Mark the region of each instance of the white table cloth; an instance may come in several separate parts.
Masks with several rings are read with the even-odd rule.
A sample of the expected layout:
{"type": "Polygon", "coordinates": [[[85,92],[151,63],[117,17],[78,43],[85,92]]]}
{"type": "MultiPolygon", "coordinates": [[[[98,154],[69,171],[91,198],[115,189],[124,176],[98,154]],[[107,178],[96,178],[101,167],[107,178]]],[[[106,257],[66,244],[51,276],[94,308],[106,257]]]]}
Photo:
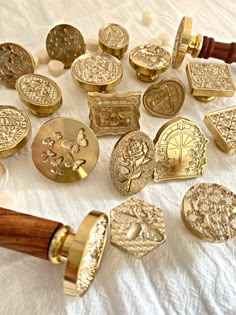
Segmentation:
{"type": "MultiPolygon", "coordinates": [[[[236,193],[235,169],[236,157],[227,155],[217,149],[211,135],[203,123],[205,113],[236,104],[236,97],[219,99],[207,104],[198,102],[190,95],[185,72],[185,64],[192,59],[188,56],[181,68],[177,70],[171,69],[161,77],[175,76],[183,80],[187,91],[185,103],[179,114],[196,122],[211,141],[208,146],[208,163],[203,177],[190,180],[155,183],[150,182],[136,197],[141,198],[163,209],[166,226],[167,240],[165,244],[139,261],[108,244],[101,267],[91,288],[83,298],[64,297],[62,284],[63,274],[63,266],[55,266],[45,261],[4,249],[0,249],[0,315],[52,315],[76,314],[94,315],[211,314],[236,314],[236,239],[222,244],[212,244],[203,242],[192,235],[184,226],[180,216],[181,202],[184,194],[192,185],[202,182],[214,182],[223,184],[236,193]]],[[[162,32],[170,32],[171,44],[168,48],[171,52],[175,33],[182,16],[187,15],[193,17],[193,34],[200,33],[211,36],[218,40],[229,42],[235,40],[235,19],[236,1],[206,0],[177,0],[156,1],[146,0],[118,0],[54,1],[0,0],[0,42],[12,41],[21,44],[33,52],[43,47],[48,31],[55,25],[61,23],[71,24],[80,29],[85,38],[97,36],[98,29],[105,23],[114,22],[121,24],[130,32],[130,48],[148,41],[162,32]],[[143,10],[152,10],[154,14],[153,24],[148,27],[141,23],[143,10]]],[[[73,83],[69,69],[56,80],[49,74],[46,65],[38,68],[36,72],[49,76],[59,84],[62,90],[64,102],[62,108],[50,117],[38,118],[29,113],[32,124],[32,136],[27,146],[14,156],[4,160],[11,174],[6,189],[15,195],[18,201],[16,209],[23,212],[59,221],[70,225],[76,229],[88,212],[94,209],[104,211],[109,214],[110,209],[127,199],[117,193],[112,186],[109,171],[109,158],[117,137],[103,137],[99,139],[101,152],[97,166],[87,179],[73,184],[61,184],[49,181],[38,172],[31,159],[31,145],[33,137],[41,125],[50,118],[61,116],[77,118],[89,125],[86,93],[73,83]]],[[[140,90],[144,92],[149,85],[138,81],[133,70],[128,66],[128,52],[122,61],[125,70],[123,80],[114,91],[140,90]]],[[[166,120],[150,116],[141,104],[141,129],[153,138],[160,127],[166,120]]],[[[15,90],[0,86],[0,104],[15,105],[27,111],[18,98],[15,90]]],[[[233,64],[230,68],[235,79],[236,69],[233,64]]]]}

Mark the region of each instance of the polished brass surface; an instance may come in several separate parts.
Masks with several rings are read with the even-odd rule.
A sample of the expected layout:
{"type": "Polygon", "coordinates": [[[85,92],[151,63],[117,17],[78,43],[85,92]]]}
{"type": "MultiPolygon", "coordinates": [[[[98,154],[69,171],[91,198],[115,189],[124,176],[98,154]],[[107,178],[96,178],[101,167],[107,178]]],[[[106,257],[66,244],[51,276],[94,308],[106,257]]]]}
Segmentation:
{"type": "Polygon", "coordinates": [[[141,80],[146,82],[150,82],[156,80],[161,73],[165,72],[170,67],[171,57],[167,50],[158,46],[150,44],[145,45],[141,45],[134,48],[130,51],[129,58],[129,62],[131,66],[136,72],[137,77],[141,80]]]}
{"type": "Polygon", "coordinates": [[[192,18],[184,16],[181,22],[177,31],[172,56],[172,65],[175,69],[176,68],[180,67],[183,61],[186,54],[188,53],[192,55],[192,57],[197,57],[199,54],[201,50],[203,42],[203,36],[200,34],[193,36],[191,35],[192,27],[192,18]]]}
{"type": "Polygon", "coordinates": [[[79,57],[80,55],[84,54],[86,50],[86,46],[82,35],[80,31],[74,27],[66,24],[56,25],[53,29],[51,29],[47,36],[46,43],[46,48],[49,55],[52,59],[61,60],[64,64],[65,68],[69,68],[75,59],[79,57]]]}
{"type": "Polygon", "coordinates": [[[155,116],[165,118],[169,118],[174,116],[178,113],[182,106],[184,102],[186,91],[185,93],[185,88],[182,82],[176,78],[168,78],[162,80],[156,84],[151,85],[146,91],[143,96],[143,103],[148,112],[155,116]]]}
{"type": "Polygon", "coordinates": [[[16,88],[18,95],[21,100],[31,111],[31,112],[37,116],[47,116],[58,110],[62,104],[62,96],[61,91],[58,85],[52,80],[42,75],[36,74],[27,74],[22,76],[17,80],[16,84],[16,88]]]}
{"type": "Polygon", "coordinates": [[[99,147],[97,139],[95,135],[91,129],[78,120],[70,118],[55,118],[47,122],[41,127],[36,135],[32,144],[32,159],[37,169],[46,177],[54,181],[64,183],[78,181],[88,176],[89,174],[94,168],[96,166],[99,155],[99,147]]]}
{"type": "Polygon", "coordinates": [[[34,72],[35,63],[33,58],[31,54],[24,48],[17,44],[13,43],[2,43],[0,46],[0,83],[10,88],[15,88],[15,85],[18,78],[25,74],[34,72]]]}
{"type": "Polygon", "coordinates": [[[231,155],[236,153],[236,106],[233,107],[225,108],[217,111],[211,112],[205,115],[204,122],[207,127],[215,138],[215,141],[220,150],[226,153],[231,155]]]}
{"type": "Polygon", "coordinates": [[[0,105],[0,158],[7,157],[14,154],[24,147],[28,141],[31,135],[31,125],[30,120],[27,114],[21,110],[15,107],[11,106],[6,106],[0,105]]]}
{"type": "Polygon", "coordinates": [[[225,187],[217,184],[207,183],[201,183],[190,188],[184,196],[182,204],[182,218],[188,229],[196,236],[208,242],[223,242],[229,239],[236,237],[236,219],[235,215],[236,203],[236,195],[231,191],[225,187]]]}
{"type": "Polygon", "coordinates": [[[119,59],[121,59],[126,51],[127,51],[129,43],[129,35],[126,29],[120,25],[112,23],[110,23],[103,26],[99,29],[99,44],[103,52],[110,54],[118,58],[119,59]]]}
{"type": "Polygon", "coordinates": [[[163,125],[158,132],[154,140],[155,148],[155,156],[156,164],[154,170],[154,181],[156,182],[175,179],[185,179],[200,176],[203,174],[203,169],[207,162],[206,157],[206,148],[208,141],[207,139],[198,126],[193,122],[187,119],[180,117],[176,117],[163,125]]]}
{"type": "Polygon", "coordinates": [[[112,152],[110,163],[110,169],[111,179],[113,184],[117,191],[124,195],[129,195],[134,194],[142,190],[152,176],[155,163],[154,155],[155,155],[154,145],[150,138],[144,133],[140,131],[131,131],[119,139],[114,148],[112,152]]]}
{"type": "Polygon", "coordinates": [[[123,67],[118,59],[108,54],[103,53],[99,54],[86,54],[76,59],[72,65],[71,70],[72,76],[79,86],[89,92],[108,92],[120,83],[123,75],[123,67]]]}
{"type": "Polygon", "coordinates": [[[142,200],[132,198],[111,210],[111,244],[140,258],[159,246],[165,242],[166,238],[165,229],[165,225],[162,210],[142,200]]]}
{"type": "Polygon", "coordinates": [[[228,64],[213,63],[197,62],[192,62],[187,65],[186,70],[190,91],[193,96],[199,100],[205,102],[210,101],[216,97],[232,97],[235,92],[235,86],[228,64]]]}
{"type": "Polygon", "coordinates": [[[89,119],[90,117],[90,126],[93,130],[97,136],[112,135],[121,135],[126,133],[132,130],[137,130],[140,128],[139,123],[140,114],[139,110],[141,95],[141,91],[128,91],[130,92],[108,94],[93,92],[88,93],[88,103],[90,110],[89,119]]]}

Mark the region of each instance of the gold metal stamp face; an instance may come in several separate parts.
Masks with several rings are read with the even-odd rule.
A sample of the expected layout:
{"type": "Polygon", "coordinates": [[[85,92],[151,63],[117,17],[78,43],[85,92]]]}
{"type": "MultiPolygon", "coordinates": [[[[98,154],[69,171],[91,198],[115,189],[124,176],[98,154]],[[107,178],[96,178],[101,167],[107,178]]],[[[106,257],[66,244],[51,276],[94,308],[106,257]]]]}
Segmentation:
{"type": "Polygon", "coordinates": [[[140,131],[131,131],[119,139],[114,148],[111,156],[110,167],[110,171],[112,182],[117,191],[124,195],[129,195],[134,194],[142,190],[152,176],[155,163],[154,154],[155,156],[154,145],[150,138],[144,133],[140,131]]]}
{"type": "Polygon", "coordinates": [[[44,76],[36,74],[27,74],[22,76],[17,80],[16,84],[16,88],[18,95],[21,100],[26,106],[30,108],[31,112],[37,116],[46,116],[51,114],[56,111],[61,107],[62,103],[62,98],[61,91],[58,85],[52,80],[44,76]]]}
{"type": "Polygon", "coordinates": [[[156,163],[154,171],[154,181],[157,182],[165,180],[180,179],[185,179],[200,176],[203,174],[203,168],[206,164],[206,148],[208,140],[197,125],[191,121],[180,117],[176,117],[162,126],[158,132],[154,140],[155,146],[155,157],[156,163]]]}
{"type": "Polygon", "coordinates": [[[33,58],[28,51],[27,51],[21,46],[14,43],[4,43],[0,45],[0,83],[10,88],[15,88],[15,85],[18,78],[25,74],[34,72],[34,68],[35,64],[33,58]]]}
{"type": "Polygon", "coordinates": [[[56,118],[47,122],[41,127],[36,135],[32,144],[32,159],[37,169],[46,177],[54,181],[64,183],[78,181],[88,176],[89,174],[94,168],[96,166],[99,155],[99,147],[97,139],[92,130],[78,120],[69,118],[56,118]]]}
{"type": "Polygon", "coordinates": [[[106,94],[98,93],[88,93],[88,103],[90,110],[89,119],[90,117],[90,126],[97,136],[110,135],[119,135],[124,134],[132,130],[136,130],[140,129],[139,122],[140,115],[139,108],[141,96],[141,91],[129,91],[131,92],[121,93],[106,94]]]}
{"type": "Polygon", "coordinates": [[[204,122],[207,127],[210,131],[214,137],[217,145],[222,151],[228,154],[236,154],[236,106],[233,107],[227,108],[217,111],[208,113],[204,118],[204,122]]]}
{"type": "Polygon", "coordinates": [[[48,33],[46,41],[46,48],[49,55],[52,59],[59,60],[64,63],[65,68],[69,68],[75,59],[79,57],[80,55],[84,54],[86,50],[86,46],[82,35],[80,31],[74,27],[70,25],[65,24],[61,24],[56,26],[48,33]]]}
{"type": "Polygon", "coordinates": [[[127,51],[129,42],[129,35],[126,29],[120,25],[112,23],[104,25],[100,28],[99,33],[99,44],[101,48],[104,52],[112,55],[118,58],[119,59],[121,59],[126,51],[127,51]]]}
{"type": "Polygon", "coordinates": [[[123,74],[123,69],[120,61],[116,58],[108,54],[103,53],[99,54],[88,54],[81,56],[74,61],[71,68],[71,72],[73,77],[80,87],[90,92],[106,92],[112,89],[119,84],[122,78],[123,74]]]}
{"type": "Polygon", "coordinates": [[[186,69],[190,90],[191,94],[199,100],[205,102],[213,100],[216,97],[232,97],[235,92],[235,87],[230,70],[227,64],[213,63],[192,62],[187,65],[186,69]]]}
{"type": "Polygon", "coordinates": [[[140,258],[165,242],[166,238],[164,220],[162,210],[142,200],[132,198],[111,210],[111,244],[140,258]]]}
{"type": "Polygon", "coordinates": [[[169,118],[174,116],[178,113],[182,106],[184,102],[185,96],[185,88],[182,82],[175,78],[170,78],[162,80],[156,84],[150,86],[146,91],[143,96],[143,103],[145,108],[153,115],[158,117],[169,118]]]}
{"type": "Polygon", "coordinates": [[[226,240],[234,238],[236,235],[236,195],[231,191],[225,187],[217,184],[205,183],[201,183],[190,188],[185,195],[182,204],[182,218],[188,229],[196,236],[208,242],[222,242],[226,240]]]}
{"type": "Polygon", "coordinates": [[[31,124],[28,115],[21,110],[15,107],[11,106],[2,106],[1,104],[0,109],[0,158],[7,157],[14,154],[20,150],[21,148],[25,146],[29,139],[31,135],[31,124]]]}
{"type": "Polygon", "coordinates": [[[148,82],[156,80],[160,74],[164,72],[168,69],[170,65],[171,59],[170,55],[167,50],[155,45],[148,44],[146,45],[141,45],[134,48],[130,51],[129,58],[129,62],[131,66],[136,72],[138,78],[143,81],[148,82]]]}

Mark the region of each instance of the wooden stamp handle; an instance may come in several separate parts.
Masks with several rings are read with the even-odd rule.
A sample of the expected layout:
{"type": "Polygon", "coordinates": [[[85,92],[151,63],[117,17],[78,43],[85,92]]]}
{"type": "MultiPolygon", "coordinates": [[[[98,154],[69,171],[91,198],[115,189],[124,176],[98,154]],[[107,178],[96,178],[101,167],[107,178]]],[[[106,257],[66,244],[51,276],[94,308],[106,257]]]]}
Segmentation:
{"type": "Polygon", "coordinates": [[[228,63],[236,62],[236,42],[228,43],[215,42],[214,38],[204,36],[203,40],[203,44],[200,52],[198,56],[200,58],[208,59],[209,58],[214,58],[222,60],[228,63]]]}
{"type": "Polygon", "coordinates": [[[48,251],[52,237],[59,227],[63,226],[61,223],[41,218],[29,215],[6,209],[0,207],[0,247],[2,247],[10,249],[30,255],[43,259],[48,260],[48,251]]]}

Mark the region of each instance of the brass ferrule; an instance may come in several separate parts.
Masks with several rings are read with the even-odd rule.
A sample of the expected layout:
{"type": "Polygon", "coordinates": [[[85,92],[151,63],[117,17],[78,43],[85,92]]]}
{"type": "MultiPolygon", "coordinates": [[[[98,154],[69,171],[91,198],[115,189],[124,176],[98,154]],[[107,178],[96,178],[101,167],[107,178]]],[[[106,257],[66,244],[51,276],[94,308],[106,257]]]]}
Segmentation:
{"type": "Polygon", "coordinates": [[[189,44],[187,49],[187,53],[191,54],[192,57],[198,57],[199,54],[201,50],[203,42],[203,36],[200,34],[195,35],[197,36],[191,36],[190,39],[189,44]]]}

